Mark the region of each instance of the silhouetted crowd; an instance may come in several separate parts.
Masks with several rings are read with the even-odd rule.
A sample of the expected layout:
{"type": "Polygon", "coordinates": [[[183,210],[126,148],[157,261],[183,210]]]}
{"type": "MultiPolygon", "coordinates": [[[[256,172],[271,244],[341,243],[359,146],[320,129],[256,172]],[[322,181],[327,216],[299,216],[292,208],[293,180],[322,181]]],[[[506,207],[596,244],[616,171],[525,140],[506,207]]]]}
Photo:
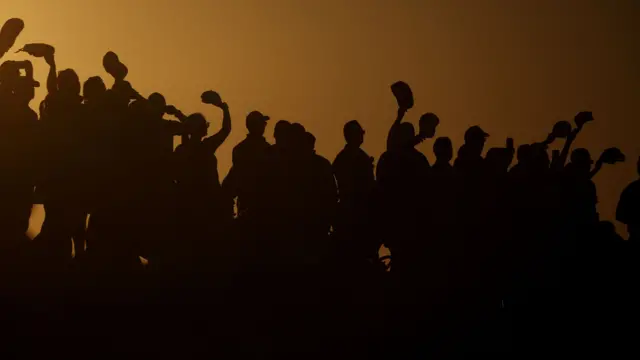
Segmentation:
{"type": "Polygon", "coordinates": [[[38,84],[30,61],[5,61],[0,67],[0,191],[0,257],[2,261],[2,292],[16,347],[42,352],[84,345],[96,352],[138,349],[140,353],[218,352],[226,357],[256,357],[300,351],[323,358],[412,358],[428,354],[519,351],[523,353],[588,347],[621,348],[628,334],[620,324],[632,318],[637,240],[640,235],[640,191],[637,179],[621,194],[616,219],[628,226],[629,241],[617,234],[612,223],[599,218],[594,177],[604,165],[625,160],[619,149],[609,148],[594,162],[587,148],[571,149],[575,139],[594,117],[590,112],[578,112],[572,124],[559,121],[543,141],[516,147],[510,138],[503,147],[484,149],[488,133],[478,126],[469,127],[457,152],[448,136],[433,139],[434,164],[415,147],[434,138],[440,119],[433,113],[422,114],[417,127],[403,120],[414,104],[409,86],[401,81],[390,87],[398,102],[397,115],[389,130],[386,150],[377,161],[362,149],[366,132],[356,119],[343,125],[345,145],[333,162],[315,152],[316,139],[302,124],[281,120],[273,125],[274,145],[264,138],[271,118],[255,110],[245,118],[247,137],[233,148],[233,166],[221,182],[215,153],[233,130],[230,108],[214,90],[202,93],[202,101],[222,111],[222,125],[212,136],[204,114],[184,114],[158,93],[142,97],[126,79],[128,71],[112,51],[105,55],[103,65],[114,81],[110,89],[97,75],[82,83],[73,69],[58,70],[52,46],[30,43],[22,50],[47,62],[50,68],[46,83],[48,93],[36,112],[30,108],[38,84]],[[40,234],[31,241],[26,235],[33,204],[43,204],[46,216],[40,234]],[[550,144],[563,140],[562,150],[549,153],[550,144]],[[390,250],[390,256],[379,256],[382,245],[390,250]],[[106,348],[106,338],[119,339],[106,348]],[[180,137],[180,143],[174,150],[174,137],[180,137]]]}

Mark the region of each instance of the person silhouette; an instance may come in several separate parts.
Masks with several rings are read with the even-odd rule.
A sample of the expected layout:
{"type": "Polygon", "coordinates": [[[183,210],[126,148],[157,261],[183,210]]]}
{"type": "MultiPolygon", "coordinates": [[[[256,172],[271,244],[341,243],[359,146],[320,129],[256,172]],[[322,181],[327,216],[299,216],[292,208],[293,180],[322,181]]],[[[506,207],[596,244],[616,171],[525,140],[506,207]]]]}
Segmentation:
{"type": "Polygon", "coordinates": [[[308,238],[313,238],[320,241],[317,245],[327,244],[326,238],[334,222],[338,198],[338,192],[331,162],[315,152],[316,138],[312,133],[306,131],[301,139],[303,148],[307,158],[302,162],[308,166],[304,171],[305,176],[302,180],[304,189],[302,193],[307,200],[305,206],[306,221],[307,225],[308,238]]]}
{"type": "Polygon", "coordinates": [[[83,85],[83,104],[93,107],[99,107],[104,100],[104,97],[107,91],[106,85],[100,76],[94,76],[87,79],[83,85]]]}
{"type": "Polygon", "coordinates": [[[565,168],[565,173],[569,182],[566,190],[568,193],[568,205],[573,211],[568,214],[572,215],[579,224],[593,224],[598,221],[598,213],[596,208],[597,202],[597,195],[595,185],[591,179],[592,166],[594,162],[588,150],[584,148],[579,148],[572,151],[570,162],[565,168]]]}
{"type": "Polygon", "coordinates": [[[193,259],[196,254],[202,254],[212,250],[210,239],[215,234],[225,234],[224,229],[232,217],[232,200],[222,190],[218,172],[216,152],[228,137],[231,132],[231,118],[228,105],[220,100],[216,93],[208,91],[202,94],[202,103],[213,105],[223,110],[222,127],[217,133],[207,137],[207,133],[209,125],[202,114],[196,113],[188,116],[185,120],[186,134],[186,141],[180,144],[175,151],[175,160],[177,165],[176,180],[178,195],[178,213],[181,243],[180,247],[184,247],[188,257],[193,259]]]}
{"type": "Polygon", "coordinates": [[[470,174],[477,174],[482,172],[482,165],[483,161],[482,154],[486,140],[489,134],[483,131],[480,127],[476,125],[469,128],[464,135],[464,144],[459,148],[458,155],[454,163],[454,167],[460,171],[470,174]]]}
{"type": "MultiPolygon", "coordinates": [[[[418,241],[418,236],[421,226],[419,219],[424,186],[427,181],[430,166],[426,157],[415,149],[415,129],[411,123],[399,123],[395,129],[391,148],[381,155],[376,170],[376,176],[380,190],[382,215],[384,245],[390,249],[393,260],[393,267],[392,272],[405,275],[411,273],[420,262],[420,251],[418,241]]],[[[404,113],[400,107],[398,113],[400,119],[404,113]]]]}
{"type": "Polygon", "coordinates": [[[264,135],[269,117],[264,115],[258,111],[251,111],[246,118],[246,127],[249,133],[244,140],[234,147],[232,155],[232,159],[233,165],[223,183],[223,190],[233,198],[237,198],[237,212],[238,216],[244,215],[251,207],[250,203],[255,202],[255,191],[256,187],[254,183],[257,172],[268,150],[271,145],[265,140],[264,135]]]}
{"type": "Polygon", "coordinates": [[[79,197],[86,200],[82,210],[84,214],[78,214],[78,220],[72,235],[75,258],[80,257],[85,251],[87,244],[87,220],[91,208],[95,206],[96,196],[99,191],[96,185],[99,180],[98,167],[102,164],[101,151],[101,133],[106,130],[104,127],[106,86],[100,77],[95,76],[87,79],[83,85],[82,123],[78,123],[76,131],[78,135],[78,141],[83,143],[78,147],[85,150],[82,159],[78,165],[85,177],[84,181],[78,184],[79,197]]]}
{"type": "Polygon", "coordinates": [[[5,62],[0,67],[0,128],[2,133],[0,143],[0,170],[4,175],[0,181],[0,190],[3,194],[3,201],[0,207],[0,247],[5,254],[9,254],[5,245],[10,248],[21,245],[25,241],[33,199],[33,192],[35,181],[34,163],[36,159],[36,146],[38,115],[28,106],[35,94],[35,88],[40,84],[33,79],[33,68],[29,60],[19,62],[5,62]],[[20,76],[20,70],[24,70],[26,75],[20,76]]]}
{"type": "MultiPolygon", "coordinates": [[[[405,115],[408,109],[399,106],[397,111],[397,115],[388,133],[387,140],[387,151],[402,146],[404,141],[403,136],[400,132],[401,125],[405,115]]],[[[414,130],[414,142],[415,140],[415,128],[414,130]]]]}
{"type": "MultiPolygon", "coordinates": [[[[153,144],[146,141],[156,139],[147,131],[147,102],[127,82],[117,77],[111,89],[106,89],[103,80],[98,77],[91,77],[85,83],[83,89],[84,100],[83,105],[90,159],[86,178],[90,184],[87,191],[90,202],[88,223],[86,227],[85,242],[91,261],[96,267],[111,271],[138,271],[140,267],[139,255],[143,252],[141,242],[151,233],[145,233],[145,208],[140,205],[142,173],[139,165],[145,163],[140,160],[153,144]],[[141,146],[140,139],[145,139],[145,144],[141,146]]],[[[73,241],[79,247],[80,242],[73,241]]]]}
{"type": "Polygon", "coordinates": [[[42,119],[43,134],[47,135],[42,141],[43,148],[40,155],[44,158],[39,162],[43,167],[39,186],[43,198],[45,217],[41,232],[36,240],[44,239],[47,257],[56,263],[60,263],[71,257],[70,247],[74,231],[85,224],[87,200],[82,197],[81,189],[84,181],[83,164],[85,152],[83,136],[74,136],[78,129],[83,129],[82,102],[80,80],[74,70],[68,69],[58,72],[53,54],[49,53],[44,58],[50,67],[47,82],[48,93],[45,100],[46,117],[42,119]]]}
{"type": "Polygon", "coordinates": [[[455,216],[457,252],[456,286],[462,291],[460,296],[469,299],[460,310],[467,317],[467,321],[472,321],[485,311],[489,297],[487,292],[491,277],[488,271],[490,248],[491,229],[489,228],[490,220],[491,206],[496,203],[495,193],[492,188],[487,163],[482,155],[488,134],[483,129],[476,125],[468,128],[464,135],[464,144],[459,148],[457,157],[454,162],[456,194],[455,216]]]}
{"type": "MultiPolygon", "coordinates": [[[[144,231],[148,239],[154,239],[152,244],[145,244],[151,252],[155,247],[158,251],[162,251],[172,243],[175,234],[172,233],[174,217],[169,214],[175,207],[173,203],[175,199],[172,165],[174,146],[174,137],[183,135],[185,131],[185,125],[183,121],[170,120],[163,118],[167,111],[173,112],[173,108],[168,107],[164,95],[157,93],[152,93],[147,100],[139,100],[131,104],[129,114],[132,123],[136,126],[133,135],[145,138],[145,146],[131,147],[132,169],[134,175],[131,182],[132,186],[131,190],[133,198],[132,202],[131,225],[133,231],[139,228],[134,225],[137,219],[144,225],[140,227],[140,231],[144,231]],[[132,209],[139,206],[136,212],[132,209]]],[[[176,117],[183,117],[176,111],[176,117]]]]}
{"type": "Polygon", "coordinates": [[[453,159],[453,145],[451,139],[447,137],[438,137],[434,143],[433,147],[433,151],[436,158],[436,161],[432,167],[435,176],[451,176],[453,172],[453,167],[451,163],[453,159]]]}
{"type": "Polygon", "coordinates": [[[365,131],[357,120],[351,120],[344,125],[343,134],[346,144],[336,157],[332,165],[335,178],[337,182],[339,199],[338,214],[334,228],[341,244],[350,258],[369,260],[377,259],[379,244],[376,236],[371,232],[373,216],[370,210],[373,205],[372,198],[375,187],[374,164],[374,158],[368,155],[361,147],[364,142],[365,131]]]}
{"type": "MultiPolygon", "coordinates": [[[[640,238],[640,180],[635,180],[626,187],[621,194],[616,210],[616,220],[624,224],[627,228],[629,236],[628,240],[633,243],[637,243],[640,238]]],[[[640,174],[640,156],[636,163],[636,171],[639,176],[640,174]]]]}

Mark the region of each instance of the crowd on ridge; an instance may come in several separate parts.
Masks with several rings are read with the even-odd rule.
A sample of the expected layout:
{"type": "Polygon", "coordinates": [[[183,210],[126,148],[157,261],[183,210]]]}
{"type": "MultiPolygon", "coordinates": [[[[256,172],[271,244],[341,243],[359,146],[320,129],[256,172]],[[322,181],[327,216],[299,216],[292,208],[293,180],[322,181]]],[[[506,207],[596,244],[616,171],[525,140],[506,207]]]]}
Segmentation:
{"type": "MultiPolygon", "coordinates": [[[[46,82],[47,95],[34,112],[31,108],[37,86],[31,61],[5,61],[0,67],[0,188],[3,194],[0,206],[0,250],[3,259],[42,263],[49,269],[64,268],[77,261],[104,272],[133,273],[143,270],[140,257],[147,259],[150,271],[165,274],[200,274],[208,271],[226,249],[234,253],[233,259],[274,271],[323,267],[391,279],[399,288],[421,288],[408,298],[429,292],[429,302],[438,303],[464,298],[473,313],[510,301],[522,288],[554,288],[585,256],[615,254],[606,264],[621,262],[619,254],[635,254],[640,230],[640,182],[634,181],[622,192],[616,218],[628,227],[629,240],[619,237],[612,223],[599,219],[596,188],[592,180],[604,165],[626,160],[618,148],[607,149],[595,160],[586,148],[571,149],[575,139],[594,119],[590,112],[579,112],[572,123],[560,121],[538,143],[515,145],[514,139],[506,139],[505,146],[484,149],[488,133],[478,126],[469,127],[457,152],[448,136],[435,137],[440,120],[433,112],[421,116],[417,127],[403,119],[414,105],[410,87],[402,81],[390,86],[399,106],[395,120],[390,125],[385,152],[376,160],[365,151],[365,129],[356,119],[343,125],[345,146],[332,162],[315,151],[316,138],[301,124],[279,119],[270,130],[270,117],[253,110],[244,120],[248,136],[233,148],[232,168],[223,180],[218,174],[216,153],[238,122],[232,119],[229,105],[215,91],[204,91],[201,100],[220,111],[223,123],[212,133],[206,118],[200,113],[186,115],[157,92],[143,97],[126,79],[129,70],[112,51],[105,55],[103,65],[114,81],[109,88],[98,75],[81,82],[74,69],[58,69],[53,46],[29,43],[22,50],[50,66],[46,82]],[[46,216],[40,233],[31,243],[26,235],[33,204],[43,204],[46,216]],[[431,140],[436,161],[432,164],[415,146],[431,140]],[[549,153],[549,144],[563,140],[562,150],[549,153]],[[390,250],[390,258],[380,258],[379,250],[383,245],[390,250]],[[265,131],[274,131],[274,145],[265,140],[265,131]],[[180,137],[180,144],[174,150],[174,137],[180,137]]],[[[402,311],[416,313],[409,305],[402,311]]]]}

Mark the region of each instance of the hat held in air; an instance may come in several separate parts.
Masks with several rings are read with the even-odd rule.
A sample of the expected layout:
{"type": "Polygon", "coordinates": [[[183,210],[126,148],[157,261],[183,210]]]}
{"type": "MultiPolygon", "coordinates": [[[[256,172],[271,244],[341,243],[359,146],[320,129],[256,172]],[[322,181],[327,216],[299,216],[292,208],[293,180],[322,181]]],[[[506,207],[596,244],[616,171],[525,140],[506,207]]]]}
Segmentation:
{"type": "Polygon", "coordinates": [[[13,18],[6,21],[0,30],[0,58],[2,58],[7,51],[14,45],[17,38],[24,28],[24,24],[23,20],[17,18],[13,18]]]}
{"type": "Polygon", "coordinates": [[[403,81],[399,81],[391,85],[391,90],[397,101],[399,108],[408,110],[414,106],[414,99],[412,91],[409,85],[403,81]]]}

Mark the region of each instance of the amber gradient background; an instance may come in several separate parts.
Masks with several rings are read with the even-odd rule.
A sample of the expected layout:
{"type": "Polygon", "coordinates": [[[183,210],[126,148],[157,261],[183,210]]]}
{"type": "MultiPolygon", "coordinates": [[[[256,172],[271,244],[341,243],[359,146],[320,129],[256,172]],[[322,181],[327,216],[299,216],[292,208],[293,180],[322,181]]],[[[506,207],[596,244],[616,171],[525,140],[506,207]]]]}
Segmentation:
{"type": "MultiPolygon", "coordinates": [[[[635,178],[635,160],[640,152],[636,114],[638,94],[640,53],[638,45],[640,2],[632,0],[295,0],[55,0],[0,0],[0,21],[18,16],[27,24],[17,43],[46,42],[56,46],[59,68],[75,68],[82,79],[98,74],[109,80],[100,63],[106,50],[115,50],[130,69],[129,81],[145,96],[156,90],[185,112],[204,111],[216,130],[222,114],[199,103],[199,94],[206,89],[216,89],[230,105],[234,122],[233,134],[218,153],[222,175],[230,166],[231,148],[245,136],[244,115],[257,108],[276,119],[299,121],[318,137],[317,150],[331,160],[343,145],[341,125],[349,119],[359,119],[367,131],[365,149],[377,157],[382,153],[386,132],[395,115],[395,102],[388,85],[402,78],[414,88],[417,106],[407,116],[414,123],[422,112],[434,111],[442,118],[437,135],[451,136],[457,149],[466,127],[479,123],[490,135],[489,146],[502,146],[507,136],[515,137],[516,144],[543,139],[555,120],[570,120],[578,110],[592,109],[597,121],[587,127],[575,145],[589,148],[595,158],[605,147],[620,146],[630,159],[625,164],[605,168],[597,178],[602,216],[611,220],[622,187],[635,178]]],[[[47,66],[36,59],[36,77],[44,84],[47,66]]],[[[38,208],[33,217],[32,232],[37,232],[43,213],[38,208]]],[[[432,159],[430,140],[421,149],[432,159]]],[[[46,92],[40,88],[33,108],[46,92]]],[[[25,57],[17,54],[6,58],[25,57]]]]}

